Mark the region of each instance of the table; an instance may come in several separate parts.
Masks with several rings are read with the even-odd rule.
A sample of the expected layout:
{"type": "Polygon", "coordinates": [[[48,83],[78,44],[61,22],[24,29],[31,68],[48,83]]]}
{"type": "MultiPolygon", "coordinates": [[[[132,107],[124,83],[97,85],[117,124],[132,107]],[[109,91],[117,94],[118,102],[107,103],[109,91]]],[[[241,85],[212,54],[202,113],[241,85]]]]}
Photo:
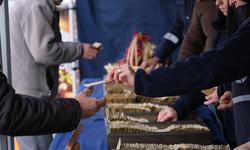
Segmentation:
{"type": "MultiPolygon", "coordinates": [[[[96,113],[96,114],[91,117],[90,118],[81,120],[80,123],[84,125],[84,126],[81,131],[77,140],[80,144],[80,146],[81,150],[106,150],[107,148],[107,143],[105,135],[105,131],[104,120],[102,116],[102,109],[96,113]]],[[[205,105],[202,105],[197,108],[197,113],[198,115],[212,132],[212,140],[213,144],[220,144],[227,145],[228,143],[222,134],[214,121],[211,113],[205,105]]],[[[62,133],[57,134],[52,142],[49,150],[60,150],[64,149],[71,136],[73,132],[74,131],[70,132],[62,133]]],[[[101,98],[103,97],[103,85],[99,85],[94,87],[94,91],[90,97],[94,97],[101,98]]],[[[79,91],[81,91],[85,89],[84,84],[93,82],[103,80],[102,78],[87,78],[82,80],[80,86],[79,91]]]]}

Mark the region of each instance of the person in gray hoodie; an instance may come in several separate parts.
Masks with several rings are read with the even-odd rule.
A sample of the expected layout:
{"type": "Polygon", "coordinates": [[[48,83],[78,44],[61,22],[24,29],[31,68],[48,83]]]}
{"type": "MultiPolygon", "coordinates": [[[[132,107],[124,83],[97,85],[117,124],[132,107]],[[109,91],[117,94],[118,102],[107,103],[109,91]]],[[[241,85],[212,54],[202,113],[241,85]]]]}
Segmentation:
{"type": "MultiPolygon", "coordinates": [[[[61,4],[62,0],[16,0],[11,10],[10,17],[10,30],[11,52],[13,87],[15,88],[17,93],[27,97],[44,98],[53,98],[57,95],[58,89],[58,68],[61,63],[65,63],[72,62],[80,58],[93,59],[99,54],[96,48],[89,44],[77,42],[62,42],[59,26],[59,12],[55,6],[61,4]]],[[[52,135],[43,135],[34,137],[30,136],[26,137],[17,137],[18,145],[19,143],[20,150],[43,150],[48,149],[52,140],[52,135]]]]}

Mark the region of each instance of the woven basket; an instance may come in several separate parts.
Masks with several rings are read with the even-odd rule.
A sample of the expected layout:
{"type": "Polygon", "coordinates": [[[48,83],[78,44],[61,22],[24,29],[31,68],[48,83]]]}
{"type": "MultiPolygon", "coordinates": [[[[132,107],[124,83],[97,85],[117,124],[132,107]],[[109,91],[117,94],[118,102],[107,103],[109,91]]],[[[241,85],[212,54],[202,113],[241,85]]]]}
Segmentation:
{"type": "Polygon", "coordinates": [[[104,68],[107,72],[107,73],[116,65],[129,64],[136,72],[139,67],[139,63],[148,59],[150,59],[153,52],[156,47],[155,45],[148,40],[149,36],[148,35],[136,32],[132,39],[129,46],[127,50],[126,57],[124,60],[113,64],[109,63],[109,64],[104,66],[104,68]]]}

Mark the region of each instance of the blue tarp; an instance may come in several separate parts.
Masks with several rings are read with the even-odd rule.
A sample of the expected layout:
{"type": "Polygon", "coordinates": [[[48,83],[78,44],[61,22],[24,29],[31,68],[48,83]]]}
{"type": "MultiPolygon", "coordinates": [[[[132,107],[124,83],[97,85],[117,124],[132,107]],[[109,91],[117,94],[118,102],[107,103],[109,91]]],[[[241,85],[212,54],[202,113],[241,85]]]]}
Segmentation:
{"type": "Polygon", "coordinates": [[[78,40],[81,42],[90,43],[99,42],[103,44],[103,50],[99,54],[96,59],[92,60],[80,59],[79,63],[80,69],[80,78],[99,78],[106,74],[107,74],[103,66],[109,63],[114,63],[124,57],[126,51],[125,47],[129,47],[128,41],[129,42],[133,36],[135,31],[150,35],[151,41],[157,46],[162,40],[163,35],[167,32],[173,22],[175,16],[176,2],[172,0],[76,0],[77,13],[77,24],[78,40]]]}

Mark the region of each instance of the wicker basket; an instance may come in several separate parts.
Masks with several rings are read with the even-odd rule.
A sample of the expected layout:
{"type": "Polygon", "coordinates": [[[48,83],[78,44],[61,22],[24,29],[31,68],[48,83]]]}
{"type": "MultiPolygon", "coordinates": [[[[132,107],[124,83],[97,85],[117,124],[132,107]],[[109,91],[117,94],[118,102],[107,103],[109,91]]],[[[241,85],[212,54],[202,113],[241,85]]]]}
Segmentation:
{"type": "Polygon", "coordinates": [[[129,64],[136,72],[139,67],[139,63],[148,59],[150,59],[153,52],[156,47],[153,43],[149,42],[149,37],[148,35],[136,32],[131,41],[128,50],[127,48],[127,53],[125,54],[126,58],[119,62],[113,64],[109,63],[109,64],[104,66],[104,68],[107,72],[107,73],[116,65],[129,64]]]}

